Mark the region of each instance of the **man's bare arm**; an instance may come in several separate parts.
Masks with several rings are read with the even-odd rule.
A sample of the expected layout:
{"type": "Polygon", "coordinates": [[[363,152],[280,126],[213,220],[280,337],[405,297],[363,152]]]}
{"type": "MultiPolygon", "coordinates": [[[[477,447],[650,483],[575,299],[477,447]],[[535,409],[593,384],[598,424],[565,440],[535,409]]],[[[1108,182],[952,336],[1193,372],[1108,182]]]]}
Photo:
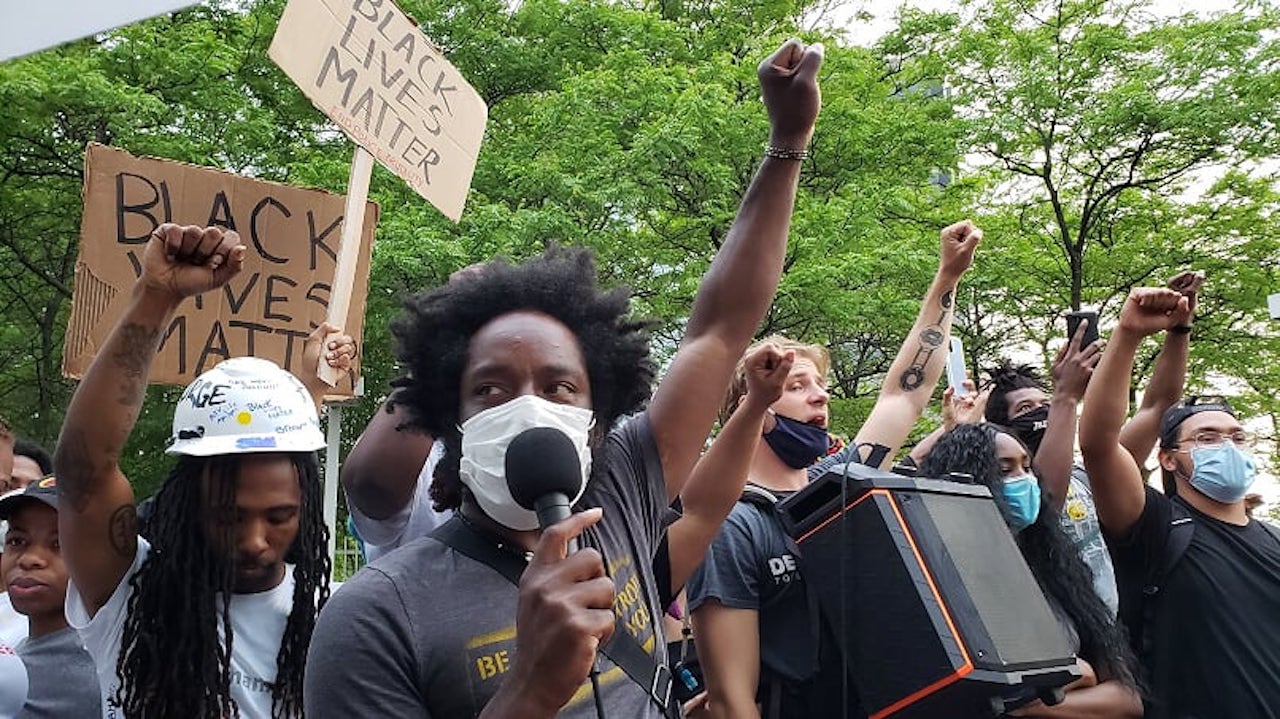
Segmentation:
{"type": "Polygon", "coordinates": [[[144,251],[143,269],[125,313],[99,352],[73,395],[58,443],[55,459],[60,501],[59,522],[60,539],[71,576],[92,615],[109,599],[136,555],[136,513],[131,486],[119,467],[120,454],[141,410],[153,358],[176,310],[186,297],[220,287],[242,268],[245,250],[236,233],[215,228],[181,227],[167,223],[156,230],[144,251]]]}
{"type": "Polygon", "coordinates": [[[374,520],[386,520],[406,508],[414,496],[421,471],[432,449],[433,438],[422,431],[401,426],[407,419],[407,410],[394,404],[390,412],[384,403],[375,414],[345,460],[340,472],[340,479],[348,499],[360,513],[374,520]]]}
{"type": "Polygon", "coordinates": [[[782,352],[773,344],[766,344],[754,351],[746,360],[748,390],[738,407],[726,422],[707,453],[698,461],[681,494],[682,516],[668,527],[671,586],[677,592],[701,562],[722,524],[743,492],[756,448],[760,441],[769,407],[780,398],[795,357],[794,351],[782,352]]]}
{"type": "Polygon", "coordinates": [[[940,266],[921,304],[921,308],[912,328],[889,369],[874,407],[850,446],[862,462],[884,469],[891,466],[895,455],[926,407],[945,366],[949,333],[954,315],[954,302],[959,281],[972,264],[974,253],[983,232],[968,220],[950,226],[941,231],[940,266]]]}
{"type": "MultiPolygon", "coordinates": [[[[729,384],[734,367],[751,340],[774,295],[780,278],[800,170],[799,160],[766,156],[747,190],[732,227],[699,288],[683,341],[666,375],[656,391],[648,411],[661,458],[669,499],[675,499],[697,460],[729,384]]],[[[758,75],[771,123],[770,145],[800,151],[808,145],[821,103],[816,76],[822,60],[821,46],[807,47],[792,39],[759,65],[758,75]]]]}
{"type": "Polygon", "coordinates": [[[1166,410],[1180,399],[1185,385],[1190,343],[1190,328],[1193,321],[1199,291],[1205,279],[1204,272],[1181,272],[1168,282],[1168,287],[1181,293],[1188,300],[1186,308],[1170,316],[1170,323],[1148,385],[1144,390],[1141,403],[1134,415],[1121,429],[1120,442],[1135,458],[1140,465],[1144,463],[1158,440],[1160,422],[1166,410]]]}
{"type": "Polygon", "coordinates": [[[1140,517],[1145,505],[1145,489],[1139,466],[1129,451],[1120,444],[1120,430],[1128,411],[1128,395],[1135,355],[1143,338],[1168,327],[1170,313],[1186,306],[1186,299],[1176,292],[1167,289],[1141,288],[1132,291],[1121,311],[1120,322],[1110,339],[1086,391],[1079,433],[1080,447],[1088,474],[1100,522],[1110,535],[1121,536],[1128,532],[1140,517]]]}

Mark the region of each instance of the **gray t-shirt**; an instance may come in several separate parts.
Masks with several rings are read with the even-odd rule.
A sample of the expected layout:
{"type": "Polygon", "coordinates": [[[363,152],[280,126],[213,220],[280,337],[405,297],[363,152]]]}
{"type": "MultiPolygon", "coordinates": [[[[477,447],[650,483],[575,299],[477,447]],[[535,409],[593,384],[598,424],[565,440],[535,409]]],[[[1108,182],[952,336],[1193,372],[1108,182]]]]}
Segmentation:
{"type": "Polygon", "coordinates": [[[1061,525],[1078,550],[1082,559],[1092,572],[1095,591],[1114,615],[1118,612],[1119,600],[1113,563],[1102,534],[1088,476],[1082,466],[1076,463],[1073,467],[1066,498],[1061,515],[1061,525]]]}
{"type": "Polygon", "coordinates": [[[702,564],[697,568],[687,584],[689,611],[695,611],[709,600],[730,608],[758,611],[760,661],[764,667],[792,681],[811,679],[818,649],[813,645],[808,603],[797,557],[793,556],[779,521],[769,510],[741,500],[734,507],[718,532],[702,564]]]}
{"type": "MultiPolygon", "coordinates": [[[[453,718],[478,716],[515,663],[517,588],[497,571],[427,536],[401,547],[361,571],[330,599],[319,619],[309,650],[305,687],[306,714],[311,719],[364,716],[453,718]]],[[[655,618],[661,615],[652,568],[667,500],[660,458],[646,415],[642,414],[611,432],[604,447],[596,453],[592,480],[575,509],[603,507],[603,519],[584,533],[581,543],[599,549],[618,592],[614,607],[620,622],[649,653],[665,663],[665,642],[655,618]]],[[[659,718],[662,714],[642,689],[602,656],[599,683],[607,716],[659,718]]],[[[589,683],[585,683],[559,715],[584,719],[596,716],[589,683]]]]}
{"type": "Polygon", "coordinates": [[[29,682],[27,700],[21,712],[17,715],[17,719],[56,719],[89,718],[101,716],[99,681],[93,660],[85,649],[76,630],[69,627],[38,638],[28,637],[15,648],[26,666],[29,682]]]}

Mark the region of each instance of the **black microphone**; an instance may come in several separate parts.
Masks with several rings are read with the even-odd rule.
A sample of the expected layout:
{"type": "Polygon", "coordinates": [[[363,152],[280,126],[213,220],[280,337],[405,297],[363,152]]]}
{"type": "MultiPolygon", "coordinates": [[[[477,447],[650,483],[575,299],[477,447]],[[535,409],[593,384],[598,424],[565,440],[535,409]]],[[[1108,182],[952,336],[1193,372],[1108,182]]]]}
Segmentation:
{"type": "MultiPolygon", "coordinates": [[[[536,512],[540,528],[545,529],[571,516],[570,500],[576,496],[581,485],[581,466],[577,449],[572,441],[563,431],[550,427],[536,427],[521,432],[509,444],[505,455],[504,466],[507,483],[512,496],[521,507],[536,512]]],[[[571,552],[576,550],[576,539],[570,545],[571,552]]]]}
{"type": "MultiPolygon", "coordinates": [[[[514,500],[523,508],[536,512],[540,528],[545,529],[571,516],[570,498],[576,496],[581,485],[581,465],[578,452],[573,442],[563,431],[550,427],[536,427],[521,432],[509,443],[504,460],[504,468],[509,490],[514,500]]],[[[589,675],[598,719],[604,719],[605,714],[599,687],[599,661],[597,655],[589,675]]],[[[568,544],[568,554],[578,551],[578,539],[573,537],[568,544]]]]}

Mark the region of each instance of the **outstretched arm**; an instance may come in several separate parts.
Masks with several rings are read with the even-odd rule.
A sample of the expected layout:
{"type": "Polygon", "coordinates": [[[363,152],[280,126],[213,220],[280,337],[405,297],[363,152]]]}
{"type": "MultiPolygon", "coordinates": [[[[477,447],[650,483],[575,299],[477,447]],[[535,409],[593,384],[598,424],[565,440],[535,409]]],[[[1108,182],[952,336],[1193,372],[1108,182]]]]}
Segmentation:
{"type": "Polygon", "coordinates": [[[1180,293],[1168,289],[1140,288],[1131,292],[1121,312],[1119,324],[1111,337],[1086,391],[1079,436],[1081,450],[1088,473],[1100,521],[1110,535],[1119,536],[1126,534],[1141,516],[1145,503],[1144,483],[1137,462],[1120,443],[1120,431],[1128,409],[1128,396],[1136,351],[1144,337],[1167,328],[1171,317],[1180,310],[1185,312],[1187,301],[1180,293]]]}
{"type": "MultiPolygon", "coordinates": [[[[766,156],[747,190],[732,227],[699,288],[683,340],[667,374],[656,391],[648,411],[661,458],[669,499],[677,495],[697,460],[730,381],[734,366],[751,340],[776,291],[781,272],[800,169],[800,160],[766,156]]],[[[804,150],[811,137],[820,106],[817,73],[822,61],[822,46],[807,47],[791,39],[759,66],[758,75],[771,126],[770,146],[787,150],[804,150]]]]}
{"type": "Polygon", "coordinates": [[[380,407],[348,455],[340,470],[340,480],[348,499],[360,513],[374,520],[386,520],[404,509],[414,497],[420,473],[430,453],[434,439],[429,434],[402,426],[407,419],[407,410],[395,404],[389,412],[385,405],[380,407]]]}
{"type": "Polygon", "coordinates": [[[882,469],[890,467],[894,457],[927,404],[945,365],[949,332],[954,313],[955,292],[960,279],[972,264],[974,252],[984,233],[967,219],[941,231],[941,259],[939,268],[925,296],[914,324],[888,371],[875,406],[849,447],[860,462],[882,469]]]}
{"type": "Polygon", "coordinates": [[[1043,437],[1033,460],[1053,512],[1060,513],[1064,507],[1074,461],[1074,448],[1078,424],[1078,408],[1099,359],[1100,348],[1096,342],[1081,346],[1089,321],[1084,319],[1066,345],[1059,351],[1052,370],[1053,392],[1043,437]]]}
{"type": "Polygon", "coordinates": [[[763,431],[766,413],[771,405],[780,398],[795,357],[794,351],[782,352],[773,344],[764,344],[746,359],[747,392],[738,407],[726,422],[709,450],[697,463],[681,494],[682,516],[668,527],[672,592],[677,592],[700,563],[721,525],[743,492],[755,451],[763,431]]]}
{"type": "Polygon", "coordinates": [[[1204,273],[1186,271],[1169,280],[1168,287],[1181,293],[1188,300],[1186,308],[1177,310],[1170,318],[1170,323],[1148,385],[1143,393],[1142,402],[1132,418],[1125,424],[1120,433],[1120,441],[1141,465],[1150,454],[1158,439],[1160,422],[1166,410],[1180,399],[1185,383],[1190,341],[1190,330],[1194,317],[1199,291],[1205,279],[1204,273]]]}
{"type": "Polygon", "coordinates": [[[186,297],[220,287],[242,268],[246,250],[236,233],[215,228],[183,227],[166,223],[155,230],[144,252],[142,273],[135,285],[129,305],[81,381],[71,401],[57,446],[55,468],[58,476],[60,539],[69,570],[91,616],[109,599],[136,555],[136,515],[133,492],[119,465],[120,454],[135,423],[143,401],[153,358],[178,306],[186,297]]]}

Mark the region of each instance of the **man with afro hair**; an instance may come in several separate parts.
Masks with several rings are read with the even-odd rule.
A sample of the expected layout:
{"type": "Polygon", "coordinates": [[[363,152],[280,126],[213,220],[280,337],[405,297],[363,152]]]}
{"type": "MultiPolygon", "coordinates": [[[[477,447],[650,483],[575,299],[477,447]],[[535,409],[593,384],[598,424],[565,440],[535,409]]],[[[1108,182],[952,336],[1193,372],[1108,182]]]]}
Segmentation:
{"type": "Polygon", "coordinates": [[[645,324],[628,318],[628,294],[597,290],[594,263],[586,251],[555,250],[519,266],[496,261],[408,301],[406,315],[394,325],[406,376],[394,399],[409,421],[445,447],[432,485],[436,503],[458,513],[431,536],[408,543],[362,571],[337,593],[320,618],[309,655],[306,694],[307,716],[492,717],[610,716],[659,718],[668,712],[665,646],[652,561],[660,540],[663,516],[696,463],[738,360],[771,302],[780,277],[800,167],[821,104],[816,77],[822,50],[791,40],[761,64],[758,72],[771,127],[769,145],[732,226],[700,287],[680,347],[648,406],[654,372],[645,324]],[[554,427],[569,437],[582,462],[572,517],[541,532],[536,515],[513,502],[503,464],[509,440],[530,427],[554,427]],[[457,549],[459,533],[521,567],[518,588],[491,564],[457,549]],[[616,664],[613,648],[635,644],[656,668],[652,676],[638,677],[616,664]],[[568,551],[575,538],[583,549],[568,551]]]}

